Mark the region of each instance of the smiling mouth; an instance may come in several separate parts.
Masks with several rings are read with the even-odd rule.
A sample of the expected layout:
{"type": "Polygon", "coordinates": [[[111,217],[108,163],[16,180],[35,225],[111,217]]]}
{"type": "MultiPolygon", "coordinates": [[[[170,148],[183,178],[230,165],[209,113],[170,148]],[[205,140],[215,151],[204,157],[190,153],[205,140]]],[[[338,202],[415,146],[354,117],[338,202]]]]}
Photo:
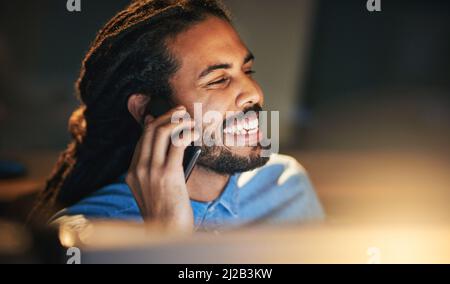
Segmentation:
{"type": "Polygon", "coordinates": [[[209,142],[205,142],[206,144],[211,143],[218,143],[217,146],[227,146],[248,147],[261,146],[260,142],[263,141],[263,132],[259,125],[260,123],[259,116],[262,109],[259,105],[256,105],[243,111],[233,112],[227,110],[225,117],[219,125],[210,125],[205,128],[206,132],[203,136],[203,140],[209,142]]]}
{"type": "Polygon", "coordinates": [[[230,120],[227,120],[227,122],[222,132],[226,135],[238,135],[255,134],[258,132],[259,128],[259,121],[257,116],[253,117],[245,117],[241,119],[235,119],[230,121],[234,122],[229,124],[230,120]]]}
{"type": "Polygon", "coordinates": [[[251,116],[247,116],[231,119],[233,120],[227,119],[226,122],[227,122],[223,130],[224,142],[225,146],[251,147],[258,146],[262,138],[262,133],[259,128],[259,120],[258,115],[253,115],[251,116]]]}

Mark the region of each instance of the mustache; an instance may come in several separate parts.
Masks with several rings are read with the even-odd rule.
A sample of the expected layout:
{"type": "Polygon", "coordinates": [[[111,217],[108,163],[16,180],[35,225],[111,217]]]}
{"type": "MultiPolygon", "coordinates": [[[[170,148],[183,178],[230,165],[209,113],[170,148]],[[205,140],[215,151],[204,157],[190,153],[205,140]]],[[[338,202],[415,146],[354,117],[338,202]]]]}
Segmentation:
{"type": "Polygon", "coordinates": [[[263,110],[261,106],[259,104],[255,104],[249,107],[248,107],[242,111],[239,111],[237,114],[229,116],[224,119],[222,127],[225,128],[227,124],[229,125],[233,123],[234,120],[238,119],[243,116],[244,117],[250,112],[252,112],[256,114],[257,118],[259,118],[259,112],[261,112],[263,110]]]}

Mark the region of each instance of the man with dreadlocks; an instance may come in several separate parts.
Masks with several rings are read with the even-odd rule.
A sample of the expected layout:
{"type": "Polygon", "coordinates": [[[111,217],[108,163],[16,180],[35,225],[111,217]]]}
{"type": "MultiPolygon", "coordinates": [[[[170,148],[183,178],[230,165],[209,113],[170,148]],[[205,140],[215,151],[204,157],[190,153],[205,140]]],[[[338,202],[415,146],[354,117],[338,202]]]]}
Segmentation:
{"type": "Polygon", "coordinates": [[[261,156],[261,146],[202,146],[202,153],[187,183],[185,182],[182,163],[185,146],[171,144],[171,132],[182,127],[193,127],[191,120],[171,124],[171,115],[178,111],[192,114],[194,103],[201,103],[204,111],[213,110],[218,112],[260,110],[263,103],[263,93],[251,74],[254,58],[233,27],[228,13],[222,4],[215,0],[139,0],[133,2],[109,21],[100,31],[84,59],[76,87],[81,104],[68,121],[73,140],[61,155],[32,213],[32,217],[47,221],[70,216],[83,216],[90,219],[101,218],[154,222],[184,230],[217,230],[231,226],[293,222],[297,223],[323,219],[322,208],[303,168],[292,158],[276,154],[266,157],[261,156]],[[156,97],[164,97],[178,106],[157,118],[145,114],[146,108],[156,97]]]}

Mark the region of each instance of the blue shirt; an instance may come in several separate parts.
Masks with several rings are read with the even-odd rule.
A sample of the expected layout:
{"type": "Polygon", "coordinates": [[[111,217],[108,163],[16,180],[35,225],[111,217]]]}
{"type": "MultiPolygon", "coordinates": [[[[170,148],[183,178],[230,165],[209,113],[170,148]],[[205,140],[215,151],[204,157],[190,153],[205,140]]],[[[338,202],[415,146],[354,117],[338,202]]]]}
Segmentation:
{"type": "MultiPolygon", "coordinates": [[[[293,158],[277,154],[272,154],[267,164],[262,167],[243,173],[232,175],[222,193],[216,200],[209,202],[202,202],[191,200],[191,204],[193,211],[196,230],[220,230],[225,228],[247,226],[262,224],[299,223],[322,220],[325,216],[322,207],[303,167],[293,158]]],[[[142,217],[134,197],[122,175],[116,183],[105,186],[79,202],[57,214],[56,218],[66,215],[82,215],[89,219],[95,218],[108,219],[133,220],[142,221],[142,217]]]]}

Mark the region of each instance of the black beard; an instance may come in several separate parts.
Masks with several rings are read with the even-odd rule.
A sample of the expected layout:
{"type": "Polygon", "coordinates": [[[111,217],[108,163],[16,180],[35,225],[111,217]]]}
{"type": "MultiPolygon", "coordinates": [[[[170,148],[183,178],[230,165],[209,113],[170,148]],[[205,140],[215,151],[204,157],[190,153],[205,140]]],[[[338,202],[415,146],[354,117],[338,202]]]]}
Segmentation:
{"type": "Polygon", "coordinates": [[[245,157],[234,154],[227,148],[223,146],[211,146],[213,147],[202,146],[202,152],[200,156],[197,164],[202,167],[220,174],[227,175],[232,175],[236,173],[246,172],[265,165],[268,161],[270,157],[261,157],[257,150],[262,146],[255,146],[249,156],[245,157]]]}

